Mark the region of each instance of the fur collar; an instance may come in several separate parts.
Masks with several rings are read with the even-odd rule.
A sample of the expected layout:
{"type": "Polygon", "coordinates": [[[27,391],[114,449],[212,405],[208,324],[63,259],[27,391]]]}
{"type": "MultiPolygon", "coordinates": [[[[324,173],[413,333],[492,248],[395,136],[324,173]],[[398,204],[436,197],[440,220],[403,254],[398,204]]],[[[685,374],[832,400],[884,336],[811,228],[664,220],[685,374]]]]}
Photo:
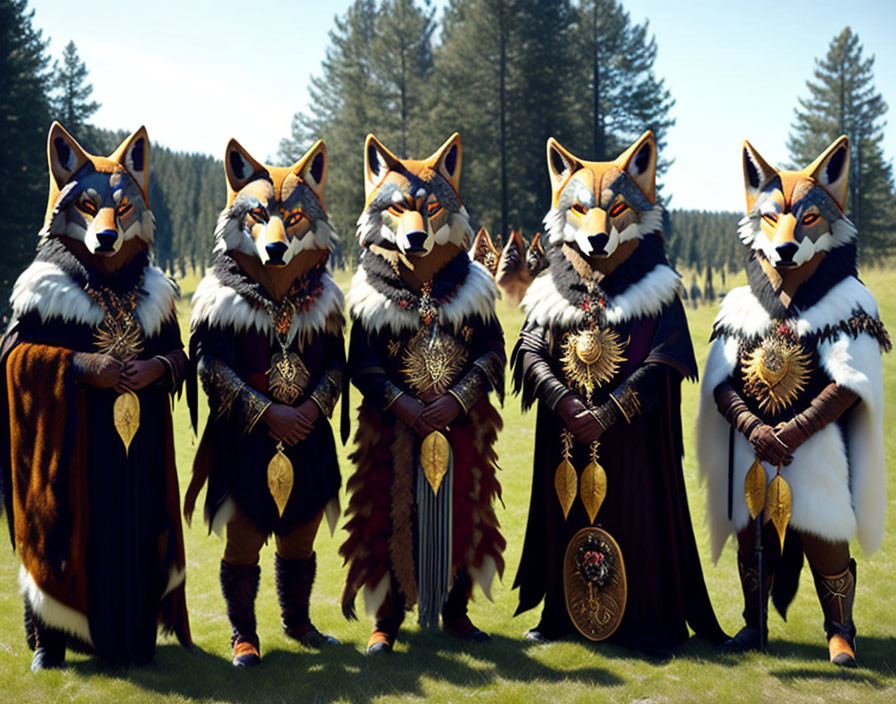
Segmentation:
{"type": "MultiPolygon", "coordinates": [[[[191,331],[203,324],[241,334],[253,329],[267,336],[270,341],[274,341],[274,328],[266,304],[273,303],[264,289],[256,282],[248,277],[231,256],[220,252],[215,258],[212,271],[202,279],[192,298],[191,331]]],[[[314,298],[307,307],[300,305],[294,315],[286,341],[288,346],[300,332],[306,334],[325,330],[335,315],[341,328],[344,294],[326,269],[322,266],[318,272],[309,272],[309,284],[320,284],[307,294],[314,298]]],[[[296,299],[305,296],[304,291],[296,293],[296,299]]]]}
{"type": "Polygon", "coordinates": [[[160,270],[150,265],[147,255],[139,255],[112,278],[104,278],[96,271],[80,262],[57,238],[44,240],[38,247],[38,257],[19,277],[14,286],[10,302],[14,316],[19,318],[36,311],[44,323],[56,317],[67,323],[71,322],[91,326],[98,326],[104,320],[104,311],[85,290],[88,286],[95,289],[105,288],[119,294],[138,288],[140,293],[136,313],[147,338],[156,335],[165,321],[176,315],[175,304],[180,294],[177,284],[160,270]]]}
{"type": "MultiPolygon", "coordinates": [[[[855,336],[860,332],[866,332],[876,339],[885,351],[890,345],[888,336],[880,320],[877,303],[870,291],[853,275],[842,280],[832,288],[815,304],[786,318],[789,329],[799,338],[816,335],[822,338],[831,338],[843,330],[855,336]]],[[[734,337],[744,339],[759,339],[770,333],[779,321],[772,317],[749,286],[734,288],[726,296],[714,323],[712,337],[734,337]]]]}
{"type": "MultiPolygon", "coordinates": [[[[655,233],[646,237],[631,256],[595,287],[591,297],[597,296],[605,301],[603,315],[605,324],[618,325],[630,320],[654,316],[659,313],[676,298],[682,285],[679,275],[667,264],[663,248],[662,238],[655,233]]],[[[546,327],[573,327],[585,323],[588,294],[586,284],[563,254],[559,247],[553,247],[547,251],[549,268],[535,279],[521,304],[527,317],[528,324],[546,327]]]]}
{"type": "MultiPolygon", "coordinates": [[[[414,304],[417,296],[404,287],[399,277],[384,258],[366,249],[362,254],[361,263],[353,279],[347,300],[350,315],[361,322],[369,331],[378,332],[387,326],[393,333],[420,328],[420,317],[414,304]]],[[[465,251],[461,250],[434,278],[432,296],[439,302],[439,323],[457,328],[469,317],[478,316],[485,322],[494,317],[495,302],[500,296],[494,278],[480,263],[471,261],[465,251]]]]}

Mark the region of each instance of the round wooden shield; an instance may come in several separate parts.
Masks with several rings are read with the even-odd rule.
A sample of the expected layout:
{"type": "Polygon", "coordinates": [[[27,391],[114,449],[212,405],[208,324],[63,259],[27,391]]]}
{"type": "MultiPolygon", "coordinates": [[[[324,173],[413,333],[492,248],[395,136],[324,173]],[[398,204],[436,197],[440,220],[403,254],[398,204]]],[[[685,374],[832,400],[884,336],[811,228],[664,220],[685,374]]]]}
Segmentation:
{"type": "Polygon", "coordinates": [[[601,528],[586,527],[576,533],[567,547],[564,563],[564,589],[567,608],[571,621],[582,635],[593,641],[601,641],[612,635],[618,627],[625,611],[627,596],[627,585],[624,561],[620,548],[611,535],[601,528]]]}

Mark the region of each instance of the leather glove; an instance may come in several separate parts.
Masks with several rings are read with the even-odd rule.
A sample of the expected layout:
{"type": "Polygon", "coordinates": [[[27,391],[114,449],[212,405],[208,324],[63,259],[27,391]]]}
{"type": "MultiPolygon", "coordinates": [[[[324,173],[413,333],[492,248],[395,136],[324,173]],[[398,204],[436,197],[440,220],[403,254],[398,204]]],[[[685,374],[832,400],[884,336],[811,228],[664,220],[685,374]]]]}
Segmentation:
{"type": "Polygon", "coordinates": [[[748,439],[755,451],[758,458],[763,461],[776,466],[780,464],[789,464],[793,457],[788,451],[789,447],[780,440],[772,427],[764,423],[760,423],[753,428],[748,439]]]}
{"type": "Polygon", "coordinates": [[[578,442],[584,445],[589,445],[600,437],[605,429],[596,419],[585,405],[575,394],[570,392],[557,403],[556,410],[562,421],[578,442]]]}

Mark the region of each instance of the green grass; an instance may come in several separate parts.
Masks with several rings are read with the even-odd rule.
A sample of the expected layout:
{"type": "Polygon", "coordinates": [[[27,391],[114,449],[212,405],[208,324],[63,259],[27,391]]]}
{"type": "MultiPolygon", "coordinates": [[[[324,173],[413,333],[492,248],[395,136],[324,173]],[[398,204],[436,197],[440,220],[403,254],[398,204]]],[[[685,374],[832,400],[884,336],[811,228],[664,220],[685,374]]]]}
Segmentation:
{"type": "MultiPolygon", "coordinates": [[[[367,659],[362,655],[371,622],[346,622],[338,606],[345,573],[336,552],[343,532],[332,538],[324,528],[318,536],[319,574],[312,601],[312,613],[318,626],[339,638],[344,644],[321,653],[304,650],[281,634],[273,578],[273,546],[265,548],[262,559],[262,582],[257,607],[264,664],[255,671],[236,671],[229,665],[229,631],[217,578],[223,543],[197,522],[186,533],[188,564],[188,601],[196,650],[189,654],[173,642],[161,641],[155,661],[147,668],[111,672],[85,656],[70,655],[67,670],[31,675],[21,624],[21,603],[16,584],[17,560],[11,551],[0,560],[0,677],[4,701],[47,703],[52,701],[289,702],[459,701],[470,698],[478,702],[555,701],[755,702],[896,701],[896,674],[890,659],[896,659],[894,575],[896,571],[896,516],[891,499],[884,545],[871,559],[858,554],[858,591],[854,616],[859,630],[858,654],[862,670],[847,672],[829,666],[817,598],[807,573],[786,624],[774,613],[770,616],[770,654],[736,658],[719,656],[703,642],[689,643],[669,662],[650,661],[618,647],[590,644],[579,638],[535,647],[521,637],[539,618],[535,611],[513,619],[517,593],[510,590],[524,535],[530,483],[534,414],[520,416],[517,400],[510,397],[504,409],[505,429],[498,442],[505,507],[497,508],[507,541],[507,571],[490,604],[479,594],[470,609],[474,622],[494,636],[490,645],[465,645],[441,635],[421,633],[410,617],[392,657],[367,659]]],[[[693,448],[698,386],[686,383],[682,410],[686,432],[685,468],[692,511],[709,591],[722,625],[732,633],[740,627],[742,606],[733,548],[729,543],[717,567],[709,561],[703,489],[698,483],[693,448]]],[[[891,469],[896,470],[896,354],[885,356],[887,455],[891,469]]],[[[176,406],[177,455],[182,492],[188,482],[196,441],[189,428],[185,406],[182,400],[176,406]]],[[[883,270],[871,270],[865,278],[881,303],[885,321],[896,322],[896,277],[883,270]]],[[[699,363],[703,366],[714,307],[687,309],[699,363]]],[[[521,313],[504,300],[498,309],[511,346],[522,323],[521,313]]],[[[182,323],[188,320],[188,297],[197,282],[193,278],[183,281],[182,323]]],[[[340,451],[344,478],[351,472],[344,447],[340,451]]],[[[347,274],[339,282],[347,287],[347,274]]]]}

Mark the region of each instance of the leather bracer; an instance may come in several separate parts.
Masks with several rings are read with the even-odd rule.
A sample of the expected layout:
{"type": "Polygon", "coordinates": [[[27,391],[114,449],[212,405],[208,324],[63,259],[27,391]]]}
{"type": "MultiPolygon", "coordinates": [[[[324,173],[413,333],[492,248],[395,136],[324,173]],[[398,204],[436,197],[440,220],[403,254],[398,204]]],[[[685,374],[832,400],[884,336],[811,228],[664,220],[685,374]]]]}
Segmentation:
{"type": "Polygon", "coordinates": [[[267,397],[247,385],[230,367],[219,360],[203,356],[199,361],[198,372],[203,388],[208,396],[211,409],[219,417],[230,417],[239,420],[246,434],[250,433],[271,403],[267,397]]]}

